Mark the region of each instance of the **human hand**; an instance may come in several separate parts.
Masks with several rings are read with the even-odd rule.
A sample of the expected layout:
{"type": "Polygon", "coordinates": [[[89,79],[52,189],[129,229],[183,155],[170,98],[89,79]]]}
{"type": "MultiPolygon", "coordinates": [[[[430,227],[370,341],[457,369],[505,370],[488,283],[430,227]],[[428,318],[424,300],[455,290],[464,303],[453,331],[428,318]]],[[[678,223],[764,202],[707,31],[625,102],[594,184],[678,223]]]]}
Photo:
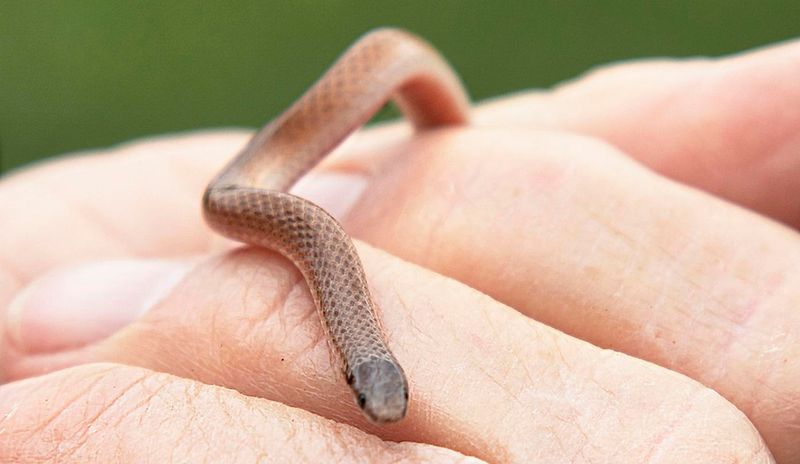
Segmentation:
{"type": "Polygon", "coordinates": [[[738,410],[711,390],[668,369],[680,371],[718,391],[749,415],[778,459],[790,463],[800,453],[791,436],[798,426],[797,304],[800,239],[792,230],[644,170],[601,140],[609,141],[663,173],[798,226],[800,199],[792,182],[798,171],[798,43],[720,62],[624,65],[550,93],[521,96],[486,105],[476,111],[477,127],[410,136],[402,126],[367,131],[343,147],[300,190],[338,214],[353,235],[442,276],[363,245],[359,248],[393,349],[407,371],[413,394],[408,417],[397,425],[376,427],[364,422],[330,360],[311,301],[297,271],[277,254],[250,248],[231,250],[231,243],[213,237],[200,221],[199,199],[205,183],[246,140],[246,134],[205,134],[139,143],[115,150],[112,154],[59,161],[6,179],[0,186],[0,223],[6,224],[0,251],[0,298],[8,302],[0,370],[8,380],[47,374],[0,387],[1,457],[88,459],[252,460],[254,456],[303,461],[325,453],[373,462],[398,458],[444,460],[448,451],[424,445],[384,443],[381,439],[435,444],[493,461],[599,460],[604,462],[769,460],[761,438],[738,410]],[[526,314],[580,338],[663,365],[667,370],[622,354],[602,350],[529,319],[526,314]],[[770,119],[742,132],[752,113],[770,119]],[[90,262],[112,258],[126,261],[102,264],[90,262]]]}

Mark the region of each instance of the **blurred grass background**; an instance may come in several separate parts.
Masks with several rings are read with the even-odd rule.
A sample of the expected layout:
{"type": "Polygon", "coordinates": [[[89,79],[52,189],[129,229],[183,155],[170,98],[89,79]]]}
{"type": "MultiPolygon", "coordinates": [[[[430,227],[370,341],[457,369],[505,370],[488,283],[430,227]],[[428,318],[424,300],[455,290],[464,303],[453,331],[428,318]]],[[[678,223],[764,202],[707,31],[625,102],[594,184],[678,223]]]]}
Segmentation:
{"type": "Polygon", "coordinates": [[[739,1],[502,1],[458,0],[393,2],[300,0],[294,1],[111,1],[107,0],[49,1],[0,0],[0,160],[5,170],[28,162],[69,151],[106,146],[144,135],[220,126],[260,126],[292,102],[355,37],[378,25],[394,25],[407,28],[430,40],[455,65],[475,100],[526,88],[548,86],[605,62],[649,56],[720,55],[800,36],[800,0],[739,1]]]}

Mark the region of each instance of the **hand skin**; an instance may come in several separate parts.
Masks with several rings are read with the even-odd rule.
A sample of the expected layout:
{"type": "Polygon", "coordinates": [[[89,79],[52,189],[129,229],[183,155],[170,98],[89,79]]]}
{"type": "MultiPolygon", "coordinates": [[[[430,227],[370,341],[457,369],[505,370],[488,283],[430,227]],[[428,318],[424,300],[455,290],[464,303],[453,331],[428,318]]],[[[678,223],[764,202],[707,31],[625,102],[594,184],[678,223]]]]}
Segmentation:
{"type": "Polygon", "coordinates": [[[411,380],[412,402],[407,419],[396,425],[377,427],[364,422],[330,359],[312,303],[299,273],[285,259],[270,251],[239,247],[215,237],[202,223],[198,202],[206,182],[247,139],[247,133],[204,133],[139,142],[108,151],[60,160],[22,171],[0,182],[0,296],[6,309],[0,346],[0,375],[10,382],[0,387],[0,461],[252,461],[256,459],[313,461],[323,454],[344,461],[456,461],[473,456],[492,462],[767,462],[800,463],[800,364],[798,360],[800,324],[800,234],[800,183],[800,43],[796,42],[722,60],[632,63],[601,70],[550,92],[525,94],[481,105],[475,112],[476,126],[413,135],[401,124],[365,131],[346,143],[305,182],[301,192],[337,213],[357,243],[392,347],[411,380]]]}

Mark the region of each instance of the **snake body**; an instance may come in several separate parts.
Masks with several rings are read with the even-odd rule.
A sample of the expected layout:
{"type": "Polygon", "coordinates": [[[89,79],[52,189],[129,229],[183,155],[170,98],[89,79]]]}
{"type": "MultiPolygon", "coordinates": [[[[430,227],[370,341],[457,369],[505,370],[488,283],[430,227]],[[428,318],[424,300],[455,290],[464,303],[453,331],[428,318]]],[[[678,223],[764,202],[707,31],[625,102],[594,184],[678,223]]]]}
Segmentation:
{"type": "Polygon", "coordinates": [[[456,75],[435,50],[417,37],[398,29],[378,29],[363,36],[291,107],[257,133],[248,144],[207,187],[203,201],[204,216],[211,227],[229,238],[278,251],[292,261],[304,276],[333,351],[360,407],[368,419],[378,423],[397,421],[405,416],[409,395],[408,383],[401,367],[387,346],[359,257],[352,241],[335,219],[315,204],[286,192],[294,183],[351,133],[364,124],[392,97],[417,129],[460,124],[467,122],[468,99],[456,75]]]}

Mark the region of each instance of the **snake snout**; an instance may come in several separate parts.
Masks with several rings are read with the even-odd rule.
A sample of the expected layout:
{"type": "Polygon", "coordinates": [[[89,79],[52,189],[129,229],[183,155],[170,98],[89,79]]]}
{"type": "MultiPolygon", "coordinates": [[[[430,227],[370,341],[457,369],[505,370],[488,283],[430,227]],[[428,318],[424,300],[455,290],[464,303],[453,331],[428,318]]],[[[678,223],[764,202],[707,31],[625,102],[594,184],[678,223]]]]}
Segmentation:
{"type": "Polygon", "coordinates": [[[351,385],[359,405],[367,418],[374,422],[379,423],[393,422],[402,419],[406,413],[408,401],[408,387],[401,369],[397,363],[382,359],[370,359],[354,367],[351,385]]]}

